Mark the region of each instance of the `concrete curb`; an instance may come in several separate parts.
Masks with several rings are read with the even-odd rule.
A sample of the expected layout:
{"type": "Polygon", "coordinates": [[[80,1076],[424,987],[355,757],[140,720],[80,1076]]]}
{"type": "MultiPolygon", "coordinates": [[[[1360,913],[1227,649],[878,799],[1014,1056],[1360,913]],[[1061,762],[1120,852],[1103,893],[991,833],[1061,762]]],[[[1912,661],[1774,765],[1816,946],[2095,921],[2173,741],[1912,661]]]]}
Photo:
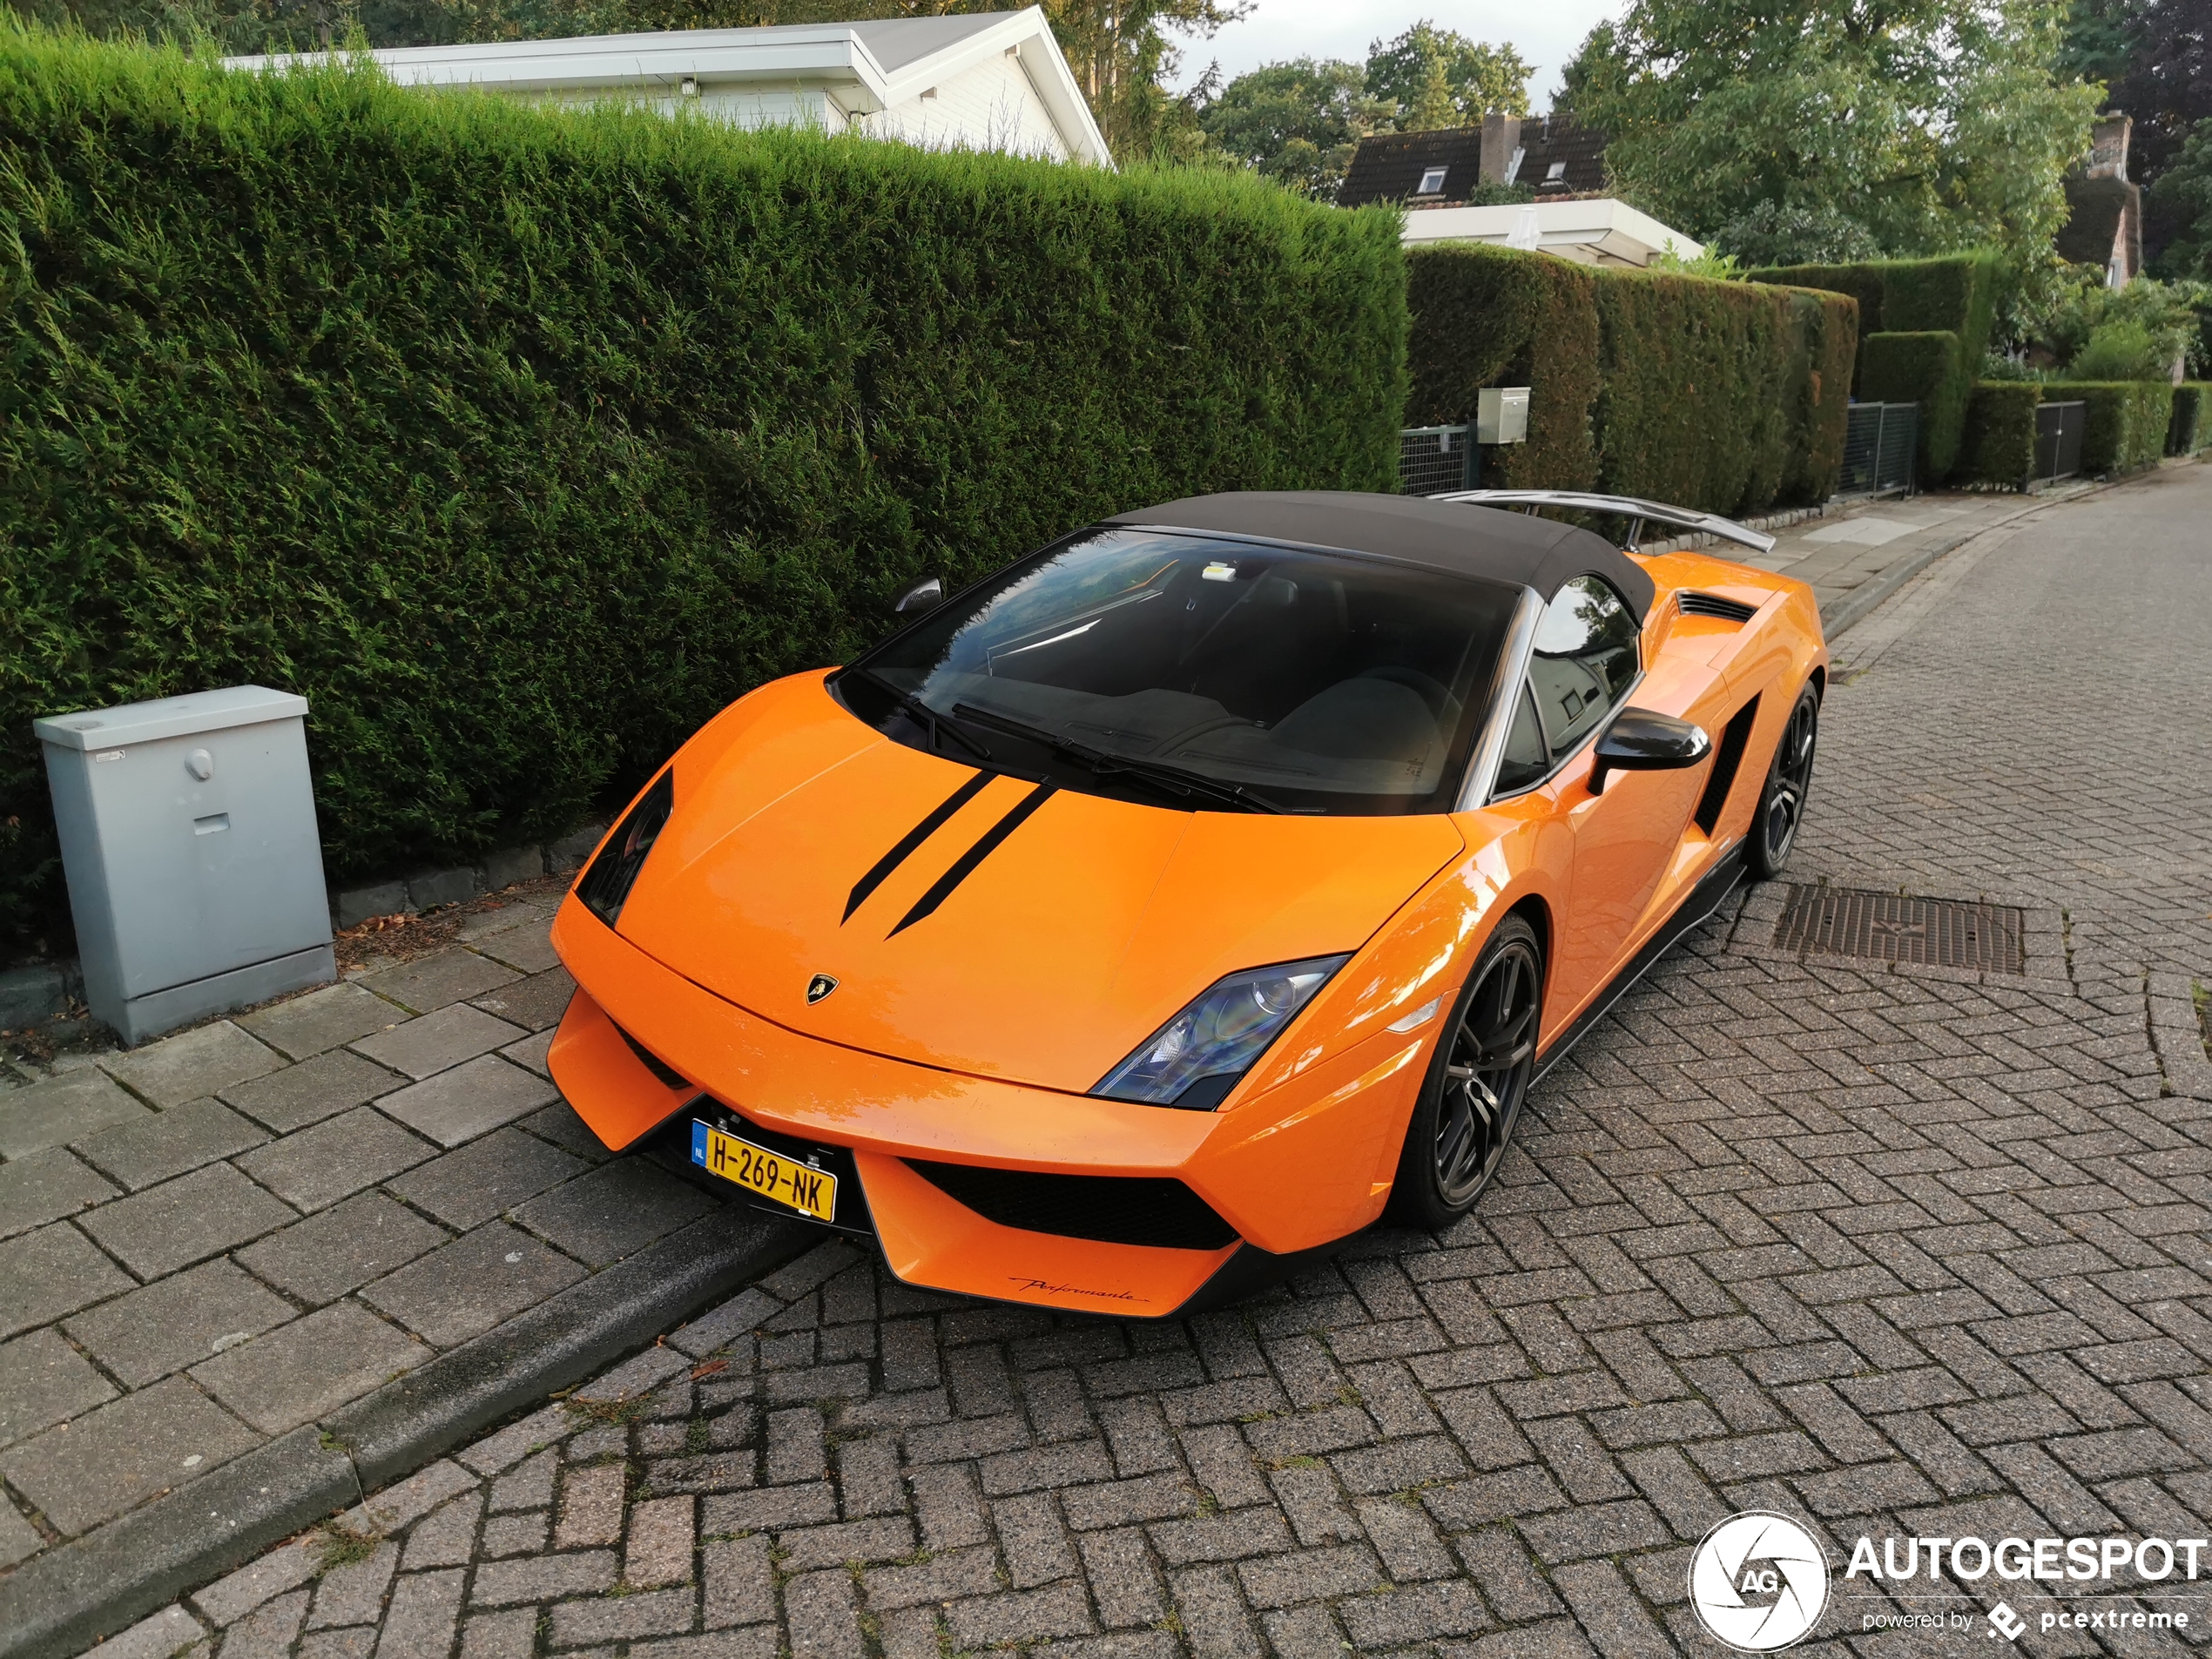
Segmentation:
{"type": "Polygon", "coordinates": [[[0,1656],[7,1659],[67,1659],[320,1519],[347,1507],[523,1406],[583,1378],[736,1287],[775,1268],[819,1240],[817,1230],[734,1207],[702,1218],[324,1419],[296,1429],[83,1537],[33,1558],[0,1582],[0,1656]]]}

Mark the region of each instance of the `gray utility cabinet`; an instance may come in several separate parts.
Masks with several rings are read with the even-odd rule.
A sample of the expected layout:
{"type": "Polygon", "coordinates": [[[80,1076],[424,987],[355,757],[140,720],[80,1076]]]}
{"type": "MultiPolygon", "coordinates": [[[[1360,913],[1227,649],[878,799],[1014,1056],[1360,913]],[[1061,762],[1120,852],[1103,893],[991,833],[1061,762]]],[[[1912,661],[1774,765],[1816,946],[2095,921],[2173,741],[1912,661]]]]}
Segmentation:
{"type": "Polygon", "coordinates": [[[44,746],[91,1011],[132,1044],[203,1017],[336,977],[304,732],[305,698],[253,685],[37,720],[34,728],[44,746]]]}

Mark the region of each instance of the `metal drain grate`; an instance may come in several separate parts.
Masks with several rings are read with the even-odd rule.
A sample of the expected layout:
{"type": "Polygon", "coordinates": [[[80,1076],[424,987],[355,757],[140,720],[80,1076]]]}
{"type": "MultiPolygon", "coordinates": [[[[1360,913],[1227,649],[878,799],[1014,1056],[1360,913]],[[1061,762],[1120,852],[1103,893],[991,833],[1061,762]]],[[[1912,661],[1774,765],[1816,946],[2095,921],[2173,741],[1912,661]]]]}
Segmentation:
{"type": "Polygon", "coordinates": [[[2014,907],[1922,898],[1850,888],[1796,886],[1774,936],[1777,947],[1802,953],[1812,952],[1896,962],[2020,974],[2026,968],[2023,912],[2014,907]]]}

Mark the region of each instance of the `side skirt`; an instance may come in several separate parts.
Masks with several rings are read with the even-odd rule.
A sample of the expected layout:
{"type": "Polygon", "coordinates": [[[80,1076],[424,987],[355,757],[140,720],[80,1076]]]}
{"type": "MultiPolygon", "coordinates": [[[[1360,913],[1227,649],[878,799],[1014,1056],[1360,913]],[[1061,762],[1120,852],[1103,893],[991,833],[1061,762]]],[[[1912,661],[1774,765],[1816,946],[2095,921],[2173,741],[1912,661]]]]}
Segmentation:
{"type": "Polygon", "coordinates": [[[1743,880],[1744,870],[1743,844],[1739,841],[1693,887],[1667,920],[1629,964],[1609,982],[1596,1001],[1539,1056],[1530,1085],[1541,1080],[1683,936],[1708,920],[1743,880]]]}

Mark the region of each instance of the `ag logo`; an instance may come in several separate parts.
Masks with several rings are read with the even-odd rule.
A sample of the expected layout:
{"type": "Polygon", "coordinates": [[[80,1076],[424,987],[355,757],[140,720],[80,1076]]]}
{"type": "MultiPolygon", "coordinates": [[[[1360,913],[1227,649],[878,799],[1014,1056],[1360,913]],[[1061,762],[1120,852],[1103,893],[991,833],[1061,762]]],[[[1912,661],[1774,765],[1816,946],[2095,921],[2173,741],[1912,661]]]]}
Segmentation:
{"type": "Polygon", "coordinates": [[[806,991],[806,1001],[811,1005],[820,1001],[838,988],[839,981],[826,974],[817,974],[810,980],[806,991]]]}
{"type": "Polygon", "coordinates": [[[1828,1566],[1819,1545],[1800,1524],[1786,1517],[1762,1512],[1744,1512],[1724,1520],[1706,1534],[1693,1554],[1689,1577],[1689,1596],[1703,1626],[1718,1640],[1738,1651],[1765,1652],[1789,1647],[1809,1634],[1820,1618],[1828,1595],[1828,1566]]]}

